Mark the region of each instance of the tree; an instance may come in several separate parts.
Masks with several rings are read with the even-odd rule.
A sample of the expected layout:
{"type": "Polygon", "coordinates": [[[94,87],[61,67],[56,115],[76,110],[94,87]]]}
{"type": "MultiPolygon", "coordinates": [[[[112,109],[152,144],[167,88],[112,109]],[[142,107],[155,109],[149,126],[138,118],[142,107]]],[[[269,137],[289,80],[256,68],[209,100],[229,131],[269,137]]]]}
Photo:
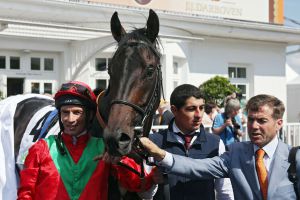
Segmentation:
{"type": "Polygon", "coordinates": [[[199,88],[203,93],[206,102],[212,102],[216,103],[219,107],[223,107],[225,97],[235,92],[239,92],[241,91],[229,82],[228,78],[227,78],[219,76],[216,76],[208,80],[199,86],[199,88]]]}

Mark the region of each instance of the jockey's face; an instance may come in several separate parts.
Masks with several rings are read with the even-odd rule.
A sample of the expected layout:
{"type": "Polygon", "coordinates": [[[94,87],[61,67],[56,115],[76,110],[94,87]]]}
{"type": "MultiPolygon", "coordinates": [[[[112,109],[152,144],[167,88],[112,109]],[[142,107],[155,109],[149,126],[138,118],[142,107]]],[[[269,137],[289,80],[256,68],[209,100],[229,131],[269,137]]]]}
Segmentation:
{"type": "Polygon", "coordinates": [[[85,119],[86,115],[85,110],[82,106],[74,105],[66,105],[61,107],[61,120],[64,127],[64,133],[74,136],[77,136],[87,129],[85,122],[87,121],[85,119]]]}

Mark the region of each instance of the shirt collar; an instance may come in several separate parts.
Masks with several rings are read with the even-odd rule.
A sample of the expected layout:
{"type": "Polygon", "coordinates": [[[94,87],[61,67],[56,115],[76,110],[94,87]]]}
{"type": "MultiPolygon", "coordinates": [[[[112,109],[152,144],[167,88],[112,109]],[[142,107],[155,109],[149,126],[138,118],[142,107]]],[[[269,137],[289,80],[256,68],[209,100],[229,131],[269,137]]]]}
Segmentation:
{"type": "Polygon", "coordinates": [[[62,137],[64,141],[64,142],[71,143],[74,145],[76,145],[80,143],[80,144],[82,143],[86,143],[90,136],[91,135],[87,134],[87,131],[83,131],[82,133],[76,136],[72,136],[68,134],[64,133],[63,132],[62,137]]]}
{"type": "MultiPolygon", "coordinates": [[[[176,124],[175,119],[172,127],[173,128],[173,132],[177,133],[181,132],[180,133],[184,135],[183,131],[180,130],[176,124]]],[[[191,135],[195,133],[197,131],[194,131],[190,133],[188,134],[191,135]]]]}
{"type": "MultiPolygon", "coordinates": [[[[269,143],[262,148],[266,153],[271,160],[276,150],[277,146],[279,142],[277,137],[275,136],[269,143]]],[[[257,145],[253,144],[254,148],[254,152],[255,152],[260,148],[257,145]]]]}

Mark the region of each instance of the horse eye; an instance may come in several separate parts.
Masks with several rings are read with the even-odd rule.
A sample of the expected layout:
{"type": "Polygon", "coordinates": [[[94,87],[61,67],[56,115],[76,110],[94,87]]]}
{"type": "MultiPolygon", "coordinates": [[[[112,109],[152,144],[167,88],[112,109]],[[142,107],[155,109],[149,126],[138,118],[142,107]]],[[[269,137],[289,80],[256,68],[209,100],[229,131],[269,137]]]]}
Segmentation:
{"type": "Polygon", "coordinates": [[[153,65],[149,65],[147,68],[146,72],[146,76],[149,77],[151,77],[153,74],[155,70],[155,67],[153,65]]]}

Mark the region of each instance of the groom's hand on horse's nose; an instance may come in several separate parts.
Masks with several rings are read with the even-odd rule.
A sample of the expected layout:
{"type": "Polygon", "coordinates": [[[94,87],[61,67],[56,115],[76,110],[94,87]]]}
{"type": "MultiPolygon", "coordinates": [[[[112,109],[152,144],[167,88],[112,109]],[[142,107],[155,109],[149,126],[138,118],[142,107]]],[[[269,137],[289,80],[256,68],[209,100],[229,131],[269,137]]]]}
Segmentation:
{"type": "Polygon", "coordinates": [[[160,161],[163,160],[166,154],[166,150],[165,152],[164,150],[160,148],[150,140],[149,139],[145,137],[141,137],[140,140],[143,146],[148,152],[151,156],[153,156],[156,161],[160,161]]]}

